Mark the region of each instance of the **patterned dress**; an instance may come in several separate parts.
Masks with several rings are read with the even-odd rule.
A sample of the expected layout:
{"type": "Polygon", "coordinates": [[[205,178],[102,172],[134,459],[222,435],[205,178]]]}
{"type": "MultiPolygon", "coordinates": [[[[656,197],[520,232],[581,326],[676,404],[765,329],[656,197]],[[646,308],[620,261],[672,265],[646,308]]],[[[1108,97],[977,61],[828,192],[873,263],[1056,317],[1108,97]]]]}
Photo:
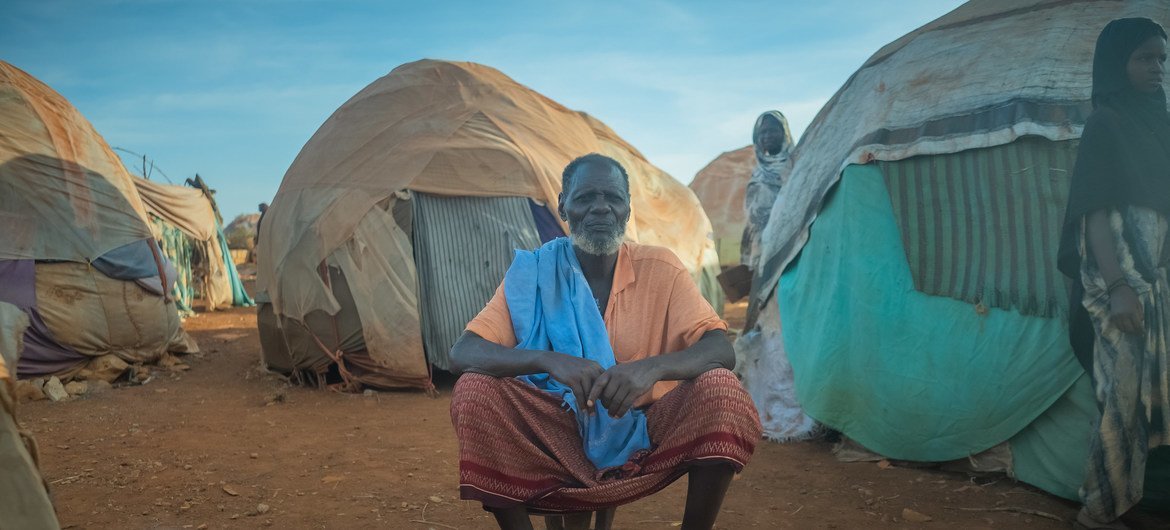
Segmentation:
{"type": "Polygon", "coordinates": [[[1170,349],[1167,342],[1170,331],[1170,290],[1167,273],[1170,266],[1170,232],[1166,218],[1155,210],[1127,205],[1108,213],[1120,265],[1127,282],[1136,292],[1144,308],[1144,334],[1126,334],[1111,323],[1108,288],[1086,243],[1083,229],[1080,245],[1082,260],[1082,280],[1085,290],[1083,302],[1092,319],[1096,335],[1093,364],[1095,392],[1101,416],[1092,437],[1086,479],[1080,493],[1085,507],[1094,518],[1103,521],[1113,521],[1141,500],[1147,459],[1151,447],[1170,444],[1170,349]]]}

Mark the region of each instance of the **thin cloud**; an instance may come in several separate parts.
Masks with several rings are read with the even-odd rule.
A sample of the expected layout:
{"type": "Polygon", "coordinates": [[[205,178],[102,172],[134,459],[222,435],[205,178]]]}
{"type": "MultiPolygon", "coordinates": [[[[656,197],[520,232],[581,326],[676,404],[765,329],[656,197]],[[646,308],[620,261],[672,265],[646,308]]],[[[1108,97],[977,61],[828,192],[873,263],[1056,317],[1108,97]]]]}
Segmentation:
{"type": "Polygon", "coordinates": [[[597,116],[642,151],[654,163],[684,183],[720,152],[747,145],[756,115],[765,109],[782,109],[797,135],[850,74],[877,48],[962,3],[958,0],[906,0],[895,7],[857,0],[823,0],[811,5],[769,2],[682,3],[665,0],[556,4],[528,2],[410,4],[255,0],[220,3],[141,0],[100,1],[10,0],[0,18],[0,48],[5,58],[51,85],[73,102],[111,143],[150,155],[174,178],[203,173],[220,189],[219,202],[226,215],[252,210],[257,202],[270,199],[292,159],[321,123],[351,95],[400,64],[425,57],[470,60],[487,64],[564,104],[597,116]]]}

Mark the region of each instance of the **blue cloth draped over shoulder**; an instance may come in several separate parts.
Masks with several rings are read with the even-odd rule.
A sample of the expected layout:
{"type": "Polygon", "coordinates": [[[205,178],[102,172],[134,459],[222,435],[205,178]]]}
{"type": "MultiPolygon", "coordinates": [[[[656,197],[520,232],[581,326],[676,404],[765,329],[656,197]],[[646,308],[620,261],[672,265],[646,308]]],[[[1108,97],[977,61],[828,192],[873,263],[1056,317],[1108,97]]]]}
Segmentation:
{"type": "MultiPolygon", "coordinates": [[[[616,364],[602,316],[579,264],[569,238],[555,238],[534,251],[518,250],[512,264],[505,275],[504,292],[518,343],[517,348],[557,352],[584,358],[596,362],[605,370],[616,364]]],[[[600,403],[596,403],[595,411],[591,413],[583,409],[569,387],[543,373],[518,377],[536,387],[562,397],[565,403],[575,414],[587,457],[599,470],[621,466],[638,452],[650,448],[645,415],[641,410],[631,410],[619,418],[612,418],[600,403]]]]}

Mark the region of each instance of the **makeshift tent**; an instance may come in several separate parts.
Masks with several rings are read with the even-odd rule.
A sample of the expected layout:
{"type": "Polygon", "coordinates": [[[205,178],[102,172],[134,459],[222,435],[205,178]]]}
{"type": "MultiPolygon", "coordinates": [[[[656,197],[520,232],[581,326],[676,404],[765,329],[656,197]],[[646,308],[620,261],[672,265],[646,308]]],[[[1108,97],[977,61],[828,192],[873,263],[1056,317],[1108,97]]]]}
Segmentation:
{"type": "Polygon", "coordinates": [[[195,347],[181,330],[174,301],[165,296],[173,277],[150,232],[143,203],[123,164],[83,116],[59,94],[14,66],[0,61],[0,222],[6,233],[0,240],[0,301],[16,305],[28,315],[30,324],[24,335],[25,351],[16,370],[21,379],[53,374],[68,377],[81,370],[93,358],[113,354],[127,362],[152,362],[168,351],[189,351],[195,347]]]}
{"type": "Polygon", "coordinates": [[[181,312],[192,314],[192,302],[197,296],[203,300],[208,311],[231,306],[251,306],[255,304],[245,290],[231,256],[218,211],[209,191],[198,187],[167,185],[134,176],[133,181],[142,199],[151,223],[151,229],[163,253],[176,269],[175,287],[170,292],[181,312]]]}
{"type": "Polygon", "coordinates": [[[698,172],[689,186],[695,193],[712,224],[714,238],[721,266],[727,267],[740,264],[742,238],[746,222],[744,202],[746,187],[756,163],[754,149],[751,145],[732,151],[724,152],[698,172]]]}
{"type": "Polygon", "coordinates": [[[47,484],[39,474],[35,442],[29,433],[23,430],[17,420],[16,410],[17,400],[14,389],[15,367],[23,347],[22,337],[29,324],[29,318],[19,307],[0,301],[0,469],[4,470],[0,478],[0,519],[6,528],[35,529],[56,529],[60,528],[47,491],[47,484]]]}
{"type": "Polygon", "coordinates": [[[594,151],[619,159],[629,173],[633,210],[626,237],[672,249],[701,285],[709,300],[718,306],[717,259],[709,223],[693,193],[653,165],[600,121],[562,106],[484,65],[425,60],[400,66],[350,99],[323,124],[293,162],[261,225],[258,249],[258,288],[269,301],[259,309],[264,358],[270,368],[305,375],[318,381],[335,377],[349,384],[383,387],[428,387],[428,363],[446,369],[448,350],[466,323],[482,308],[500,282],[516,248],[533,248],[566,229],[553,213],[561,185],[561,170],[572,158],[594,151]]]}
{"type": "MultiPolygon", "coordinates": [[[[1162,1],[1086,1],[971,2],[882,48],[855,73],[818,114],[797,147],[792,177],[780,194],[765,233],[765,264],[755,277],[753,300],[760,335],[782,329],[782,344],[760,340],[743,345],[745,382],[759,403],[796,397],[806,413],[879,454],[896,459],[939,461],[964,458],[1006,442],[1011,454],[1008,473],[1058,495],[1073,499],[1082,480],[1095,405],[1088,377],[1072,354],[1067,338],[1065,286],[1054,261],[1076,143],[1088,112],[1093,47],[1097,34],[1111,19],[1139,15],[1170,23],[1170,4],[1162,1]],[[751,373],[767,373],[790,363],[795,391],[751,373]]],[[[1163,452],[1154,456],[1147,479],[1147,501],[1167,502],[1169,455],[1163,452]]],[[[773,413],[771,430],[784,430],[773,413]]]]}

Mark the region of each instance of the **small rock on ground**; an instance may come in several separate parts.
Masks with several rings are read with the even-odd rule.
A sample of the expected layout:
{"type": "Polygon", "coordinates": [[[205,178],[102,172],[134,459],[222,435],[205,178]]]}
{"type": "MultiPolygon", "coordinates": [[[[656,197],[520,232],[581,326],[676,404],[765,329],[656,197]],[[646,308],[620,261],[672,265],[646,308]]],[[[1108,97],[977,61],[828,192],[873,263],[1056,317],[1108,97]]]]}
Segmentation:
{"type": "Polygon", "coordinates": [[[70,397],[64,386],[57,376],[53,376],[44,385],[43,390],[47,397],[54,402],[68,400],[70,397]]]}

